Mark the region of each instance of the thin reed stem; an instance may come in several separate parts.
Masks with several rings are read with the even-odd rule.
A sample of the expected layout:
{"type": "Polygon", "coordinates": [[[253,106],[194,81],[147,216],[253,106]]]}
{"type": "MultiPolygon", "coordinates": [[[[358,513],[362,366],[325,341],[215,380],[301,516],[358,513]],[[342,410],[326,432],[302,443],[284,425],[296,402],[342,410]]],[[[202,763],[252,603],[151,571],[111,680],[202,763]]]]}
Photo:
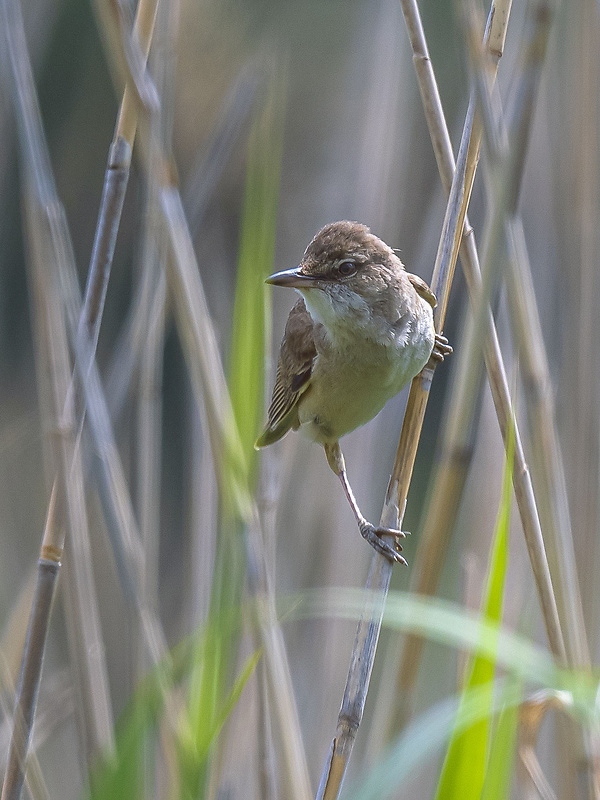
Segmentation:
{"type": "Polygon", "coordinates": [[[60,559],[64,542],[64,531],[56,517],[58,490],[54,489],[51,496],[38,567],[37,581],[30,619],[19,681],[16,694],[17,701],[13,719],[13,726],[4,781],[2,789],[2,800],[19,800],[25,775],[25,766],[39,689],[43,659],[49,622],[56,586],[56,581],[60,567],[60,559]]]}
{"type": "MultiPolygon", "coordinates": [[[[448,189],[448,176],[453,173],[454,165],[449,146],[449,137],[429,56],[416,0],[403,0],[403,9],[415,56],[415,63],[425,110],[443,185],[448,189]]],[[[416,560],[423,566],[414,574],[416,579],[411,584],[414,590],[423,593],[434,593],[451,528],[438,521],[426,532],[416,560]]],[[[509,409],[511,405],[501,354],[492,316],[488,312],[487,329],[488,340],[486,362],[497,409],[509,409]]],[[[479,291],[480,273],[473,232],[465,238],[461,251],[461,258],[471,298],[479,291]]],[[[421,649],[415,650],[416,638],[411,636],[406,638],[398,671],[398,680],[403,686],[414,685],[421,649]]],[[[565,643],[570,654],[580,650],[577,641],[573,652],[570,640],[573,635],[580,637],[582,628],[581,617],[577,625],[565,625],[565,643]]],[[[569,583],[576,586],[576,577],[572,558],[564,551],[564,559],[560,559],[563,568],[570,570],[569,583]]],[[[519,448],[515,454],[517,461],[513,480],[521,482],[526,475],[523,462],[519,463],[522,456],[519,448]]],[[[458,436],[458,430],[452,425],[453,435],[446,438],[454,440],[454,452],[461,454],[464,442],[458,436]]],[[[524,527],[531,527],[531,507],[527,504],[520,510],[524,527]]],[[[439,481],[442,486],[451,479],[449,466],[439,470],[439,481]]],[[[566,618],[564,605],[560,604],[561,618],[566,619],[576,613],[577,601],[576,596],[566,618]]],[[[567,533],[558,550],[572,550],[572,541],[567,533]]],[[[529,325],[534,325],[527,303],[527,314],[522,307],[522,318],[529,325]]],[[[541,341],[530,329],[525,338],[526,342],[541,341]]],[[[544,465],[554,464],[555,475],[561,471],[555,460],[548,457],[544,465]]],[[[554,580],[562,584],[560,573],[552,569],[554,580]]],[[[458,397],[453,405],[456,414],[460,412],[458,397]]],[[[557,599],[560,603],[561,590],[558,586],[557,599]]],[[[455,417],[451,411],[450,420],[455,417]]],[[[555,432],[554,421],[551,426],[555,432]]],[[[463,424],[463,433],[467,432],[463,424]]]]}
{"type": "Polygon", "coordinates": [[[510,251],[506,286],[513,329],[516,336],[525,391],[525,401],[531,432],[529,439],[532,452],[533,477],[542,527],[547,545],[548,558],[564,633],[568,661],[571,666],[583,668],[590,665],[590,659],[573,544],[573,536],[562,456],[556,426],[556,417],[547,356],[543,339],[521,218],[516,216],[508,224],[509,247],[510,251]]]}
{"type": "MultiPolygon", "coordinates": [[[[110,148],[94,242],[79,326],[79,336],[88,336],[91,345],[88,355],[93,359],[96,347],[121,216],[129,175],[138,117],[138,106],[136,102],[135,81],[132,75],[126,84],[119,112],[114,138],[110,148]]],[[[131,37],[139,48],[141,72],[144,71],[152,39],[158,4],[158,0],[140,0],[131,37]]],[[[130,34],[122,38],[128,39],[130,34]]]]}
{"type": "MultiPolygon", "coordinates": [[[[221,361],[191,240],[178,191],[175,187],[162,184],[160,196],[161,209],[170,249],[168,278],[173,292],[179,329],[196,395],[203,399],[208,421],[208,427],[218,480],[223,481],[225,460],[239,470],[240,446],[221,361]]],[[[289,779],[289,785],[294,797],[307,798],[311,796],[309,777],[283,638],[276,616],[273,589],[268,587],[266,596],[258,608],[261,635],[281,731],[287,732],[282,738],[289,779]]],[[[250,525],[258,525],[254,502],[243,480],[243,472],[232,475],[234,494],[232,499],[237,505],[238,515],[250,525]]],[[[263,555],[258,549],[249,562],[263,565],[263,555]]],[[[253,547],[260,547],[260,537],[252,536],[253,547]]],[[[227,485],[220,488],[231,497],[231,486],[227,485]]],[[[265,579],[269,573],[260,566],[261,571],[265,579]]]]}
{"type": "MultiPolygon", "coordinates": [[[[110,155],[99,225],[92,259],[83,311],[79,319],[79,334],[76,349],[79,370],[85,374],[84,383],[87,384],[94,357],[118,225],[110,222],[120,215],[126,185],[127,169],[130,158],[131,147],[122,134],[123,126],[132,139],[135,134],[129,102],[125,104],[125,122],[117,127],[117,135],[110,155]],[[89,346],[84,346],[82,340],[89,337],[89,346]]],[[[43,199],[39,202],[42,209],[58,207],[58,227],[51,222],[50,230],[54,236],[51,246],[58,247],[56,264],[59,268],[54,275],[66,273],[59,267],[72,256],[64,215],[58,203],[43,141],[23,32],[18,3],[4,4],[5,12],[12,25],[6,25],[9,32],[9,46],[14,44],[11,61],[15,78],[15,100],[22,117],[23,138],[28,144],[26,155],[32,159],[31,175],[40,182],[38,193],[43,199]],[[44,202],[47,194],[50,202],[44,202]],[[24,101],[29,98],[29,107],[24,101]]],[[[74,469],[79,473],[79,436],[70,456],[63,452],[62,464],[63,478],[56,489],[60,499],[63,492],[70,492],[74,469]]],[[[83,531],[83,525],[76,525],[71,514],[70,529],[76,544],[79,540],[84,557],[74,564],[76,570],[89,564],[89,545],[83,531]]],[[[107,684],[101,664],[101,673],[87,684],[92,687],[89,708],[95,709],[97,698],[109,698],[106,689],[107,684]]],[[[87,602],[86,623],[80,623],[77,627],[84,641],[89,640],[89,633],[98,630],[96,606],[87,602]]],[[[71,609],[77,609],[77,600],[94,599],[92,573],[88,570],[85,592],[70,603],[71,609]]],[[[23,768],[18,764],[9,774],[18,776],[5,789],[9,794],[14,791],[19,795],[21,787],[17,778],[23,768]]],[[[94,740],[112,749],[112,734],[108,723],[108,734],[102,733],[94,740]]],[[[73,392],[72,379],[63,400],[65,410],[71,407],[73,392]]],[[[77,289],[72,288],[65,296],[70,298],[70,317],[72,322],[77,289]]],[[[148,28],[145,46],[149,46],[156,4],[152,4],[152,23],[148,28]]],[[[102,648],[88,644],[83,652],[102,654],[102,648]]],[[[74,504],[58,500],[59,520],[64,504],[70,511],[74,504]]],[[[58,563],[62,554],[61,546],[55,555],[58,563]]],[[[14,758],[23,757],[24,753],[14,750],[14,758]]],[[[40,672],[42,651],[35,654],[40,659],[39,668],[40,672]]],[[[103,710],[104,719],[109,719],[111,715],[103,710]]],[[[62,408],[58,413],[61,420],[65,415],[62,408]]],[[[24,663],[28,663],[29,655],[25,652],[24,663]]],[[[80,522],[85,518],[85,512],[78,517],[80,522]]],[[[148,4],[140,3],[142,10],[148,4]]],[[[105,700],[105,710],[110,706],[105,700]]],[[[29,722],[33,722],[33,710],[29,722]]],[[[142,23],[147,21],[142,14],[142,23]]],[[[28,732],[25,741],[30,741],[28,732]]]]}
{"type": "MultiPolygon", "coordinates": [[[[199,229],[205,218],[206,209],[227,164],[232,151],[239,139],[256,95],[260,78],[247,64],[241,71],[223,103],[222,114],[210,138],[210,144],[204,158],[192,168],[192,175],[188,180],[182,196],[189,226],[193,236],[199,229]]],[[[116,346],[106,381],[106,392],[111,419],[116,421],[120,418],[134,373],[139,363],[141,350],[146,340],[146,328],[148,319],[145,302],[141,296],[136,296],[132,302],[129,317],[124,324],[116,346]]],[[[153,303],[159,302],[154,298],[153,303]]]]}
{"type": "MultiPolygon", "coordinates": [[[[382,596],[375,613],[370,610],[360,618],[336,732],[323,772],[317,796],[318,800],[331,800],[338,797],[363,713],[380,631],[383,611],[391,577],[392,564],[376,552],[372,559],[366,586],[366,590],[382,596]]],[[[441,333],[460,242],[478,157],[480,129],[474,130],[475,104],[472,97],[465,123],[459,156],[443,226],[431,286],[439,301],[434,316],[437,331],[441,333]]],[[[394,527],[401,526],[434,369],[431,361],[412,382],[395,461],[381,518],[381,524],[394,527]]],[[[492,3],[487,30],[487,40],[493,43],[493,53],[496,60],[501,54],[510,12],[510,3],[492,3]]]]}
{"type": "MultiPolygon", "coordinates": [[[[543,61],[536,61],[536,69],[523,74],[520,90],[509,127],[510,144],[501,128],[500,120],[496,118],[483,71],[476,68],[476,86],[493,181],[493,200],[490,204],[491,212],[487,217],[485,251],[482,267],[482,291],[474,310],[473,335],[464,346],[469,364],[473,369],[480,353],[480,342],[484,340],[487,321],[489,299],[500,279],[505,235],[505,220],[513,212],[518,196],[528,134],[543,61]]],[[[525,509],[524,533],[551,651],[560,663],[565,663],[566,653],[560,622],[530,475],[525,461],[521,440],[515,442],[515,452],[520,451],[515,458],[515,468],[523,469],[522,480],[513,484],[519,509],[525,509]]],[[[522,47],[528,58],[531,47],[539,47],[538,34],[547,37],[549,28],[544,19],[537,19],[522,47]]],[[[462,385],[466,408],[473,402],[473,380],[462,385]]],[[[505,416],[504,423],[498,415],[505,442],[508,429],[505,416]]]]}
{"type": "MultiPolygon", "coordinates": [[[[87,756],[102,749],[112,750],[112,715],[92,576],[86,551],[87,527],[81,467],[78,450],[74,445],[72,408],[69,398],[70,365],[60,299],[57,294],[57,265],[69,248],[64,212],[57,197],[41,124],[19,3],[6,1],[2,5],[13,83],[13,92],[26,176],[26,209],[31,248],[32,284],[37,301],[38,321],[39,364],[48,372],[53,387],[46,394],[49,399],[47,414],[56,433],[52,438],[53,464],[59,475],[52,492],[54,527],[60,533],[46,552],[42,543],[39,580],[46,585],[48,581],[46,563],[49,554],[58,565],[61,561],[66,525],[71,530],[77,563],[75,567],[75,582],[77,598],[65,607],[77,610],[74,628],[81,646],[71,644],[73,663],[79,663],[80,693],[85,699],[86,717],[81,721],[83,704],[78,707],[82,740],[87,749],[87,756]]],[[[29,713],[22,718],[29,726],[33,720],[37,690],[27,684],[37,669],[37,681],[41,673],[43,648],[28,649],[35,644],[30,637],[23,655],[23,676],[16,705],[21,705],[21,695],[33,703],[29,713]]],[[[11,748],[11,762],[7,771],[3,791],[9,796],[19,796],[21,788],[22,760],[27,753],[19,746],[11,748]]],[[[37,626],[50,620],[50,609],[41,609],[34,605],[31,612],[37,626]]],[[[36,594],[36,603],[49,601],[51,596],[47,590],[36,594]]],[[[26,747],[29,741],[29,730],[21,733],[21,741],[26,747]]],[[[46,642],[38,626],[35,642],[46,642]]]]}
{"type": "MultiPolygon", "coordinates": [[[[255,506],[246,482],[246,472],[214,329],[212,325],[189,230],[179,191],[175,184],[170,154],[163,151],[157,171],[159,190],[159,206],[169,250],[167,278],[173,295],[179,332],[191,377],[194,392],[205,409],[208,422],[207,428],[221,494],[231,502],[241,520],[252,526],[257,518],[255,506]]],[[[275,690],[275,707],[282,729],[286,734],[282,739],[289,776],[289,785],[296,798],[308,798],[311,794],[305,755],[283,639],[276,617],[273,599],[266,604],[260,627],[272,684],[275,690]]],[[[148,144],[148,132],[142,130],[145,148],[148,144]]],[[[93,393],[88,393],[86,399],[90,399],[93,393]]],[[[155,112],[160,115],[160,105],[155,112]]]]}

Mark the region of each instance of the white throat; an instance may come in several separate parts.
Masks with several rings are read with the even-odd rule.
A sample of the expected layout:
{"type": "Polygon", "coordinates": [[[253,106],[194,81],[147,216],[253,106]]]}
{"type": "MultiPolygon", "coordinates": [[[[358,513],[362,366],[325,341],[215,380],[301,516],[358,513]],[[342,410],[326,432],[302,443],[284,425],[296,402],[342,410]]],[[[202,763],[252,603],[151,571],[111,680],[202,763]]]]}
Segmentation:
{"type": "Polygon", "coordinates": [[[325,328],[329,338],[335,343],[342,345],[350,340],[355,342],[357,338],[369,339],[379,344],[391,345],[390,327],[386,320],[379,316],[372,314],[366,301],[359,295],[341,283],[330,292],[316,289],[299,290],[305,301],[308,310],[313,320],[317,323],[321,323],[325,328]]]}

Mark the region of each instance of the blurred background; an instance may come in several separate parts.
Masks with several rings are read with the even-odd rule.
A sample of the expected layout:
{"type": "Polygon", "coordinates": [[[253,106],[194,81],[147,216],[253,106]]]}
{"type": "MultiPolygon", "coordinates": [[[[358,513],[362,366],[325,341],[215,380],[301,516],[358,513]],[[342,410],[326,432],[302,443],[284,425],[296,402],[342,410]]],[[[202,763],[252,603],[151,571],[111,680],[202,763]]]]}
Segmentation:
{"type": "MultiPolygon", "coordinates": [[[[158,24],[149,65],[162,76],[157,85],[172,132],[174,166],[225,371],[230,375],[247,196],[249,142],[255,122],[269,106],[274,165],[273,256],[254,265],[256,287],[272,271],[294,267],[318,228],[337,219],[360,220],[398,251],[407,268],[430,281],[446,204],[425,121],[400,4],[394,0],[298,2],[183,0],[171,6],[168,23],[158,24]]],[[[598,297],[598,102],[599,68],[593,43],[598,40],[598,5],[588,0],[556,8],[536,109],[520,204],[551,376],[566,474],[583,605],[593,660],[598,654],[599,389],[595,323],[598,297]]],[[[6,667],[15,682],[51,482],[44,442],[49,433],[40,405],[40,363],[36,364],[35,327],[22,201],[22,172],[6,49],[0,56],[0,622],[6,667]]],[[[79,0],[34,0],[22,8],[57,191],[66,210],[82,292],[86,281],[107,156],[122,91],[114,86],[93,6],[79,0]]],[[[201,411],[194,396],[171,301],[166,302],[158,392],[160,438],[155,555],[158,613],[171,648],[205,623],[214,592],[215,533],[223,516],[201,411]]],[[[267,541],[277,597],[321,587],[363,585],[372,553],[358,533],[346,500],[320,449],[293,433],[257,458],[257,498],[277,534],[267,541]]],[[[136,421],[141,353],[132,348],[129,333],[139,299],[149,224],[147,173],[141,156],[133,161],[99,341],[98,363],[134,508],[140,513],[140,428],[136,421]]],[[[503,444],[487,383],[482,390],[471,463],[439,590],[441,597],[478,609],[501,492],[503,444]]],[[[282,623],[312,787],[316,786],[334,732],[356,623],[322,618],[282,623]]],[[[80,798],[86,779],[61,589],[53,614],[39,709],[61,698],[36,749],[50,797],[80,798]]],[[[115,564],[93,478],[86,481],[93,568],[113,713],[118,719],[139,680],[136,625],[115,564]]],[[[377,418],[342,441],[350,478],[361,508],[370,520],[379,516],[401,428],[407,390],[389,402],[377,418]]],[[[463,36],[452,0],[422,0],[420,9],[444,108],[456,152],[470,95],[463,36]]],[[[456,356],[436,371],[403,528],[412,532],[403,550],[410,567],[394,569],[392,588],[408,590],[456,356]]],[[[226,728],[218,759],[223,797],[259,797],[253,739],[261,720],[257,690],[251,680],[226,728]]],[[[503,623],[547,646],[518,514],[514,511],[503,623]]],[[[412,706],[416,715],[457,688],[458,657],[454,648],[427,643],[412,706]]],[[[381,674],[396,658],[399,633],[384,631],[350,776],[357,777],[378,757],[377,736],[368,730],[377,705],[381,674]]],[[[263,408],[270,392],[277,350],[295,293],[277,288],[262,307],[259,290],[256,315],[267,313],[263,408]]],[[[515,2],[498,78],[503,103],[510,106],[528,4],[515,2]]],[[[503,293],[496,300],[498,329],[518,412],[523,396],[503,293]]],[[[458,266],[444,332],[458,352],[468,300],[458,266]]],[[[438,751],[401,791],[404,798],[430,797],[439,771],[438,751]]],[[[477,176],[469,213],[479,241],[487,206],[483,174],[477,176]]],[[[542,731],[540,751],[552,779],[553,720],[542,731]]],[[[237,672],[249,649],[243,640],[228,669],[237,672]]]]}

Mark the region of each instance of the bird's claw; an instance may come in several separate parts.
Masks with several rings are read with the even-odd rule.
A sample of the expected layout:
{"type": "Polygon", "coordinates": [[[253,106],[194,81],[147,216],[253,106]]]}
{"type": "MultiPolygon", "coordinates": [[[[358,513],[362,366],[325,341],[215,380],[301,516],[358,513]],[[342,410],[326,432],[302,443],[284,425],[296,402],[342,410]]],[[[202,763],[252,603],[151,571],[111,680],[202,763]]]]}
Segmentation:
{"type": "Polygon", "coordinates": [[[440,334],[436,334],[434,346],[431,356],[433,360],[439,363],[443,362],[445,357],[453,353],[453,348],[450,346],[446,337],[440,334]]]}
{"type": "Polygon", "coordinates": [[[381,526],[377,527],[365,521],[359,524],[359,528],[362,536],[376,551],[394,563],[409,564],[401,554],[402,547],[399,541],[400,538],[404,538],[407,535],[401,531],[381,526]],[[384,541],[381,537],[385,535],[394,536],[394,541],[393,546],[384,541]]]}

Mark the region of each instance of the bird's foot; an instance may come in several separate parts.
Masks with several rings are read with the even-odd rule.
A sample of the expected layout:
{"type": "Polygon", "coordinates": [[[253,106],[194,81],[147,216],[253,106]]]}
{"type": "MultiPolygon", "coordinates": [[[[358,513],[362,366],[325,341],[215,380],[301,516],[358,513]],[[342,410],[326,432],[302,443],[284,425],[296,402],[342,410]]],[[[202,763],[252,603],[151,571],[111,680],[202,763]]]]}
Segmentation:
{"type": "Polygon", "coordinates": [[[440,334],[436,334],[434,346],[431,356],[433,360],[439,363],[443,362],[445,357],[453,353],[453,348],[450,346],[446,337],[440,334]]]}
{"type": "Polygon", "coordinates": [[[408,566],[408,563],[401,554],[402,547],[399,540],[407,535],[403,532],[398,530],[380,526],[376,527],[365,520],[359,521],[359,528],[362,536],[375,550],[393,563],[401,563],[408,566]],[[381,537],[385,535],[394,536],[393,545],[387,543],[381,537]]]}

